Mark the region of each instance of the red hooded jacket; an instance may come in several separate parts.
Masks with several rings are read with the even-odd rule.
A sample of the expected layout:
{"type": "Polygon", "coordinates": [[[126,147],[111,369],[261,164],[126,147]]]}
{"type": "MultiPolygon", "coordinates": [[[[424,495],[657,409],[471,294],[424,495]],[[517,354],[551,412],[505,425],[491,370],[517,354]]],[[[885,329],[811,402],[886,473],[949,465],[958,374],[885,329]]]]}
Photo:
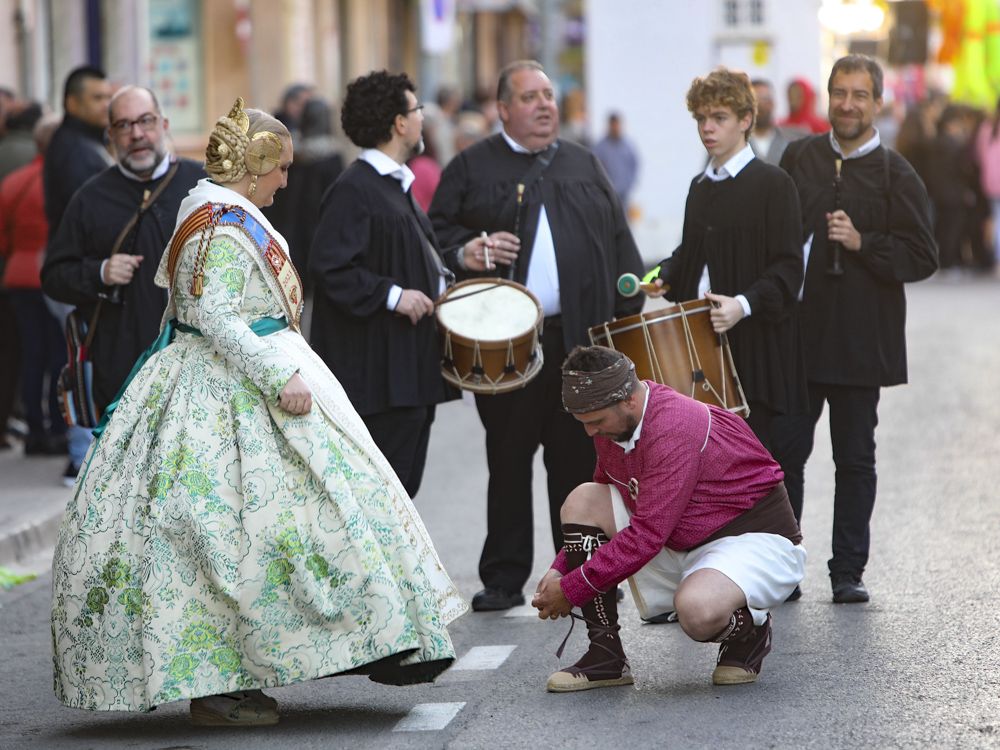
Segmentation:
{"type": "Polygon", "coordinates": [[[831,128],[827,119],[818,115],[815,110],[816,98],[815,90],[805,78],[796,78],[789,84],[789,88],[793,85],[798,85],[802,92],[802,103],[798,108],[791,111],[788,117],[779,123],[779,125],[806,129],[813,133],[821,133],[826,132],[831,128]]]}

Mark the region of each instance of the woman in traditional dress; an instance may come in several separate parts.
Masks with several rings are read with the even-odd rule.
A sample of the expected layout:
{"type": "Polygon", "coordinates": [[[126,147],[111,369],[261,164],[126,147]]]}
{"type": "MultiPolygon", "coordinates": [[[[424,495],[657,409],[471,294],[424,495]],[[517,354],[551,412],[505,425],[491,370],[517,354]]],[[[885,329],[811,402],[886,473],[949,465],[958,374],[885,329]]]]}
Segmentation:
{"type": "Polygon", "coordinates": [[[231,112],[216,123],[207,148],[207,174],[182,203],[175,232],[158,270],[157,282],[171,291],[162,331],[106,414],[66,512],[54,558],[52,627],[56,694],[65,705],[93,710],[147,711],[170,700],[191,699],[191,719],[198,724],[274,724],[278,719],[275,701],[259,690],[349,671],[389,685],[431,681],[451,663],[455,652],[445,627],[467,608],[440,562],[418,514],[337,381],[298,333],[303,291],[284,242],[260,211],[283,186],[293,150],[287,129],[275,119],[238,101],[231,112]]]}

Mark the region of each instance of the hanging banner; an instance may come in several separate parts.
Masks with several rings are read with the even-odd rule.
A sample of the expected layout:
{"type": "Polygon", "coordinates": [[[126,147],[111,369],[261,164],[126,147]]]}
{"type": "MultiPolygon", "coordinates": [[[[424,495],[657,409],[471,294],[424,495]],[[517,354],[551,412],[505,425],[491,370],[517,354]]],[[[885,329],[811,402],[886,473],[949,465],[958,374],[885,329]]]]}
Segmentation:
{"type": "Polygon", "coordinates": [[[457,0],[421,0],[420,4],[421,14],[421,31],[423,52],[427,54],[442,54],[451,50],[454,43],[454,36],[456,9],[455,4],[457,0]]]}

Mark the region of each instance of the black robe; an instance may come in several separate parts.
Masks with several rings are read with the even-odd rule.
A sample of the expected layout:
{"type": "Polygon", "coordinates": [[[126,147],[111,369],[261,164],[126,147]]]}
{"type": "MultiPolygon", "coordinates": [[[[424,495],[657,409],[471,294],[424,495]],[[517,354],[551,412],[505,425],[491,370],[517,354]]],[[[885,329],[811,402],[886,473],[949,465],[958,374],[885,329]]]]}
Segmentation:
{"type": "Polygon", "coordinates": [[[439,251],[428,219],[402,190],[399,179],[381,175],[366,161],[358,160],[348,167],[323,197],[320,219],[309,255],[308,273],[315,288],[310,344],[339,379],[360,415],[371,415],[399,407],[429,406],[458,396],[441,377],[440,348],[434,316],[424,317],[414,326],[407,317],[387,310],[386,303],[391,286],[420,290],[433,300],[438,296],[439,276],[428,253],[439,251]]]}
{"type": "MultiPolygon", "coordinates": [[[[642,274],[642,263],[619,200],[598,160],[587,149],[562,139],[549,167],[526,191],[520,225],[521,247],[514,280],[525,283],[542,203],[544,204],[554,243],[559,281],[563,337],[567,353],[576,345],[589,345],[588,328],[641,310],[643,297],[625,298],[616,294],[616,281],[623,272],[642,274]]],[[[516,186],[531,166],[534,156],[513,152],[501,134],[493,135],[459,153],[446,167],[428,212],[443,247],[455,247],[444,254],[447,262],[456,274],[465,276],[457,266],[456,248],[482,232],[514,231],[516,212],[516,186]]]]}
{"type": "Polygon", "coordinates": [[[937,269],[938,254],[931,226],[931,209],[926,189],[912,167],[898,153],[880,147],[862,157],[843,161],[839,203],[863,238],[860,252],[841,251],[843,276],[831,276],[826,273],[831,258],[825,214],[834,208],[835,153],[825,133],[789,145],[780,164],[792,177],[798,189],[803,213],[803,241],[813,236],[803,292],[801,323],[809,382],[862,387],[887,386],[907,382],[904,283],[925,279],[937,269]]]}
{"type": "Polygon", "coordinates": [[[703,270],[707,264],[712,292],[729,296],[745,295],[752,315],[739,321],[727,334],[736,368],[748,402],[761,402],[777,414],[800,413],[807,401],[796,301],[804,277],[799,203],[793,182],[782,170],[755,157],[733,178],[715,182],[701,174],[692,181],[687,199],[681,245],[661,265],[660,277],[670,284],[669,299],[680,301],[696,299],[703,270]]]}
{"type": "MultiPolygon", "coordinates": [[[[173,232],[180,203],[197,181],[206,176],[200,164],[183,158],[173,179],[121,246],[119,252],[144,256],[131,282],[121,288],[121,304],[103,303],[91,350],[94,372],[93,394],[98,413],[102,411],[116,394],[137,358],[157,336],[167,299],[167,291],[154,285],[154,277],[163,252],[173,232]]],[[[57,301],[76,305],[89,322],[99,299],[111,295],[113,288],[100,281],[100,266],[109,256],[118,235],[139,208],[145,190],[155,190],[161,179],[144,182],[126,178],[115,165],[93,177],[70,200],[56,234],[51,238],[42,272],[43,291],[57,301]]]]}

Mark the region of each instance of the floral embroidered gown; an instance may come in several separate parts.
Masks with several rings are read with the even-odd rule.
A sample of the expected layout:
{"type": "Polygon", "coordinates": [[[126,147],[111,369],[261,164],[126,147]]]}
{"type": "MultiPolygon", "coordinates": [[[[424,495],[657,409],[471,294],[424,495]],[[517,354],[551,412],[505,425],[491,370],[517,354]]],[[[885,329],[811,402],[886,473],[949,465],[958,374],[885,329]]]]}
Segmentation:
{"type": "MultiPolygon", "coordinates": [[[[334,377],[294,329],[259,337],[248,326],[261,318],[299,314],[281,301],[280,290],[254,242],[240,228],[219,226],[206,250],[202,296],[190,295],[200,233],[183,246],[166,316],[198,331],[177,331],[173,343],[151,356],[129,384],[105,430],[91,450],[64,518],[54,559],[52,623],[56,695],[65,705],[94,710],[146,711],[162,703],[238,690],[274,686],[354,670],[391,685],[432,680],[455,656],[446,628],[466,607],[440,563],[418,514],[334,377]],[[282,388],[297,370],[313,391],[313,408],[308,415],[293,416],[276,405],[282,388]]],[[[277,238],[262,214],[234,192],[203,179],[184,202],[178,222],[204,203],[238,205],[277,238]]],[[[167,285],[165,252],[157,282],[167,285]]]]}

